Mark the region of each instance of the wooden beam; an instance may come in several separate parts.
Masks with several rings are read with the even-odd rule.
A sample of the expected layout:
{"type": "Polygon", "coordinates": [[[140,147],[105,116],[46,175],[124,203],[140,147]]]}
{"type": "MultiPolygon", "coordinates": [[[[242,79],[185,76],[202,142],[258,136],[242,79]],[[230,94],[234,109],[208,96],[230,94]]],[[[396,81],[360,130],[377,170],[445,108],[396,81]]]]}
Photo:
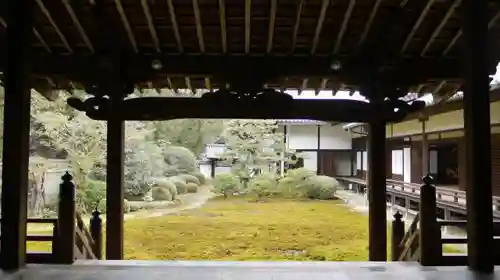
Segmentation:
{"type": "Polygon", "coordinates": [[[291,48],[290,52],[292,55],[295,51],[297,39],[297,37],[300,26],[301,15],[304,2],[304,0],[298,0],[300,1],[298,5],[296,17],[293,31],[291,48]]]}
{"type": "Polygon", "coordinates": [[[275,23],[277,6],[277,0],[271,0],[271,4],[269,20],[268,34],[268,38],[266,52],[269,53],[271,52],[273,45],[273,40],[275,23]]]}
{"type": "Polygon", "coordinates": [[[251,39],[251,16],[252,0],[245,0],[245,52],[247,55],[250,51],[251,39]]]}
{"type": "Polygon", "coordinates": [[[306,78],[307,79],[303,79],[302,82],[300,90],[298,91],[298,95],[301,95],[303,90],[306,90],[307,89],[308,79],[306,78]]]}
{"type": "Polygon", "coordinates": [[[401,50],[401,53],[404,53],[408,47],[416,32],[424,20],[428,12],[434,3],[435,0],[428,0],[427,4],[426,5],[420,15],[412,29],[408,35],[405,41],[401,50]]]}
{"type": "Polygon", "coordinates": [[[320,90],[325,90],[327,83],[329,79],[327,78],[323,78],[321,79],[320,90]]]}
{"type": "Polygon", "coordinates": [[[204,41],[203,30],[201,20],[200,10],[199,7],[198,0],[193,0],[192,5],[193,3],[193,9],[195,17],[196,24],[196,28],[200,52],[203,53],[205,52],[205,46],[204,41]]]}
{"type": "MultiPolygon", "coordinates": [[[[443,56],[447,56],[450,51],[462,35],[463,33],[461,28],[455,35],[447,47],[443,52],[443,56]]],[[[492,28],[492,27],[500,18],[500,12],[497,12],[490,20],[488,24],[488,30],[492,28]]]]}
{"type": "MultiPolygon", "coordinates": [[[[345,84],[354,85],[364,79],[366,70],[363,61],[357,61],[353,59],[338,58],[343,67],[339,72],[331,69],[331,58],[320,56],[296,56],[292,57],[278,56],[252,56],[200,55],[172,55],[156,54],[140,54],[122,59],[122,63],[128,67],[124,70],[131,79],[140,79],[145,80],[162,75],[175,76],[198,76],[205,77],[241,79],[241,75],[260,76],[276,77],[295,76],[305,78],[316,77],[335,78],[345,84]],[[160,69],[152,69],[151,62],[157,59],[164,66],[160,69]]],[[[402,81],[409,84],[416,84],[423,83],[430,79],[441,80],[452,80],[462,77],[461,69],[462,61],[455,58],[440,58],[404,58],[392,61],[390,67],[397,69],[392,76],[394,81],[402,81]]],[[[92,55],[76,54],[71,56],[57,55],[33,57],[31,71],[35,74],[43,76],[48,75],[64,74],[78,82],[83,70],[92,72],[95,67],[96,57],[92,55]]],[[[5,58],[0,57],[0,71],[5,65],[5,58]]],[[[496,65],[492,62],[491,66],[493,70],[496,65]]]]}
{"type": "Polygon", "coordinates": [[[430,39],[429,39],[421,53],[422,56],[425,56],[426,53],[436,38],[440,33],[448,21],[455,11],[460,5],[462,1],[463,0],[455,0],[452,6],[450,7],[438,26],[437,27],[433,32],[430,39]]]}
{"type": "Polygon", "coordinates": [[[195,97],[195,91],[192,86],[191,83],[191,81],[189,77],[185,77],[185,83],[187,88],[191,91],[193,97],[194,95],[195,97]]]}
{"type": "Polygon", "coordinates": [[[161,52],[160,42],[159,41],[156,30],[151,13],[149,7],[148,0],[141,0],[141,4],[147,21],[148,27],[149,30],[152,38],[155,49],[157,52],[161,52]]]}
{"type": "Polygon", "coordinates": [[[221,36],[221,40],[223,53],[227,53],[227,40],[226,21],[226,17],[225,0],[219,0],[219,16],[220,20],[221,36]]]}
{"type": "Polygon", "coordinates": [[[205,85],[206,87],[210,92],[213,91],[213,90],[210,78],[206,77],[205,78],[205,85]]]}
{"type": "Polygon", "coordinates": [[[372,10],[370,14],[367,22],[366,22],[364,30],[360,38],[360,40],[358,44],[358,47],[361,48],[361,47],[369,33],[370,30],[374,19],[377,13],[382,0],[376,0],[376,1],[372,10]]]}
{"type": "MultiPolygon", "coordinates": [[[[46,52],[52,53],[52,51],[36,28],[33,28],[33,31],[35,36],[46,50],[48,51],[46,52]]],[[[1,16],[0,18],[0,25],[1,25],[5,28],[7,28],[7,25],[5,21],[1,16]]]]}
{"type": "Polygon", "coordinates": [[[126,16],[125,12],[121,3],[121,0],[114,0],[116,7],[121,19],[128,37],[135,53],[138,53],[138,49],[136,39],[135,41],[135,36],[132,30],[128,20],[126,16]]]}
{"type": "MultiPolygon", "coordinates": [[[[166,120],[184,118],[212,118],[231,119],[238,118],[253,119],[257,118],[272,119],[311,119],[327,121],[350,122],[366,122],[376,119],[381,119],[388,122],[397,121],[403,118],[405,114],[395,113],[392,105],[387,102],[375,110],[370,103],[354,100],[294,99],[284,92],[279,98],[290,105],[275,108],[269,100],[261,99],[238,99],[222,94],[205,95],[201,98],[173,97],[168,98],[160,97],[153,97],[126,99],[122,102],[121,107],[112,112],[104,110],[96,112],[92,111],[86,114],[93,119],[108,119],[111,112],[115,116],[125,120],[166,120]],[[226,104],[222,109],[219,104],[226,104]]],[[[405,106],[402,111],[411,112],[418,109],[405,106]]]]}
{"type": "Polygon", "coordinates": [[[174,32],[174,36],[176,40],[177,46],[179,53],[183,53],[184,50],[179,30],[177,21],[176,16],[174,5],[173,6],[172,0],[167,0],[167,3],[173,31],[174,32]]]}
{"type": "Polygon", "coordinates": [[[348,24],[353,10],[356,3],[356,0],[350,0],[345,15],[344,13],[344,18],[335,43],[333,51],[334,54],[337,54],[341,46],[342,40],[347,29],[348,24]]]}
{"type": "Polygon", "coordinates": [[[50,13],[45,6],[42,1],[43,0],[36,0],[36,1],[42,12],[46,17],[47,19],[54,29],[62,42],[67,50],[71,53],[73,52],[73,50],[69,44],[66,38],[60,30],[55,22],[52,17],[50,13]]]}
{"type": "Polygon", "coordinates": [[[70,3],[70,0],[62,0],[62,2],[71,18],[73,22],[85,43],[87,47],[92,51],[90,52],[95,52],[93,45],[89,39],[77,16],[72,7],[70,3]]]}
{"type": "Polygon", "coordinates": [[[309,53],[314,54],[317,48],[317,47],[321,33],[326,15],[327,10],[330,3],[330,0],[323,0],[318,21],[316,26],[314,38],[313,39],[311,49],[309,53]]]}

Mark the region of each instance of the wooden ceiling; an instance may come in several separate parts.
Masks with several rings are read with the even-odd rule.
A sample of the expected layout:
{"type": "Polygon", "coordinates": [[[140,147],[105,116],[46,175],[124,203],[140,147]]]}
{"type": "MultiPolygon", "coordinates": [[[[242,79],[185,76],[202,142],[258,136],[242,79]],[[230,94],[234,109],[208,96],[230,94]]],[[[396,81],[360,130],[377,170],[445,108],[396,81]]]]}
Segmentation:
{"type": "MultiPolygon", "coordinates": [[[[48,89],[57,88],[69,89],[90,85],[95,79],[102,41],[112,41],[120,58],[122,70],[129,81],[139,88],[219,88],[228,86],[232,81],[250,76],[262,80],[266,87],[325,90],[356,89],[377,69],[383,69],[392,81],[411,86],[410,91],[432,92],[446,96],[460,88],[461,66],[460,49],[462,38],[459,20],[462,0],[215,0],[34,0],[35,4],[32,71],[38,88],[48,89]],[[100,20],[96,19],[95,6],[101,7],[100,20]],[[153,69],[152,62],[160,62],[162,69],[153,69]]],[[[500,2],[490,1],[489,34],[500,34],[500,2]]],[[[491,64],[493,70],[499,57],[500,36],[490,36],[491,64]]],[[[6,24],[4,17],[0,19],[0,48],[5,52],[6,24]]],[[[0,62],[0,67],[6,64],[4,57],[0,62]]]]}

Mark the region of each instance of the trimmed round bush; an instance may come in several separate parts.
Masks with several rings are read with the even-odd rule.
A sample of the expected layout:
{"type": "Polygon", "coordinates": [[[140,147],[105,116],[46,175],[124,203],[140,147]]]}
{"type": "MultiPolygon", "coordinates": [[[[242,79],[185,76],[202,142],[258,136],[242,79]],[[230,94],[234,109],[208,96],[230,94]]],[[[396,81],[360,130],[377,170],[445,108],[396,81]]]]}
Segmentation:
{"type": "Polygon", "coordinates": [[[214,181],[214,190],[215,192],[220,193],[224,195],[224,197],[229,197],[227,196],[232,195],[237,192],[241,189],[241,183],[239,178],[235,175],[231,173],[220,173],[215,176],[214,181]]]}
{"type": "Polygon", "coordinates": [[[193,183],[187,183],[187,192],[190,193],[194,193],[198,192],[198,190],[199,188],[197,184],[193,183]]]}
{"type": "Polygon", "coordinates": [[[168,179],[162,179],[158,181],[155,186],[164,188],[170,192],[173,201],[174,200],[175,200],[178,194],[177,189],[177,188],[174,182],[168,179]]]}
{"type": "MultiPolygon", "coordinates": [[[[107,203],[107,199],[103,199],[99,202],[98,206],[98,210],[101,214],[105,214],[106,212],[107,203]]],[[[124,199],[123,205],[123,209],[124,213],[128,213],[131,211],[131,207],[129,202],[127,201],[129,200],[124,199]]]]}
{"type": "Polygon", "coordinates": [[[177,189],[177,193],[179,194],[183,194],[187,193],[187,185],[184,179],[180,178],[181,177],[173,176],[175,177],[170,177],[169,180],[174,183],[177,189]]]}
{"type": "Polygon", "coordinates": [[[207,179],[204,174],[198,171],[196,172],[192,172],[191,175],[195,176],[198,180],[199,181],[199,185],[203,185],[206,184],[207,179]]]}
{"type": "Polygon", "coordinates": [[[286,197],[290,197],[305,196],[304,191],[304,183],[310,178],[316,176],[315,172],[305,168],[298,168],[296,169],[291,169],[287,171],[284,177],[280,179],[278,184],[278,188],[281,194],[286,197]]]}
{"type": "Polygon", "coordinates": [[[171,193],[168,189],[160,187],[153,187],[152,192],[153,200],[156,201],[172,201],[172,197],[171,193]]]}
{"type": "Polygon", "coordinates": [[[249,187],[248,189],[250,193],[255,195],[259,199],[265,197],[269,197],[275,195],[279,193],[277,187],[277,175],[269,173],[264,173],[266,174],[261,174],[252,178],[249,183],[249,187]]]}
{"type": "Polygon", "coordinates": [[[179,174],[186,173],[195,172],[198,168],[196,157],[193,152],[188,149],[184,147],[176,146],[169,146],[164,149],[163,155],[166,165],[164,174],[168,176],[173,176],[179,174]]]}
{"type": "Polygon", "coordinates": [[[303,183],[301,187],[303,191],[304,196],[311,199],[322,199],[320,200],[333,199],[335,196],[335,192],[339,184],[334,178],[327,176],[320,175],[322,176],[313,176],[309,178],[303,183]]]}
{"type": "Polygon", "coordinates": [[[199,186],[200,185],[200,181],[199,180],[196,176],[189,174],[181,174],[177,176],[187,181],[185,182],[188,183],[193,183],[199,186]]]}

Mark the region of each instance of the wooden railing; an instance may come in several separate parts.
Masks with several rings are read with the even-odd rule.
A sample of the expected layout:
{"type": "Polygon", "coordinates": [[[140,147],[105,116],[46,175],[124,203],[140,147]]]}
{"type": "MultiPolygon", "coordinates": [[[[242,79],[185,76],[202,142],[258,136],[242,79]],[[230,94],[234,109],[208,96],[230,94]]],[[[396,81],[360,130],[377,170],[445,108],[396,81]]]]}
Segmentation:
{"type": "Polygon", "coordinates": [[[47,219],[31,218],[27,218],[27,224],[47,224],[52,226],[52,231],[50,234],[38,233],[28,234],[26,238],[27,242],[51,242],[50,252],[37,252],[33,251],[27,252],[27,261],[30,263],[53,263],[53,252],[57,251],[56,236],[57,238],[57,226],[58,220],[54,218],[55,219],[47,219]]]}
{"type": "Polygon", "coordinates": [[[47,242],[51,242],[51,252],[27,252],[27,263],[54,263],[71,264],[77,259],[102,259],[102,222],[99,211],[94,211],[90,220],[90,231],[86,226],[80,214],[76,211],[75,196],[75,185],[71,182],[72,178],[70,174],[68,172],[62,177],[63,181],[60,185],[58,218],[47,219],[31,218],[27,219],[27,224],[49,224],[53,225],[52,234],[27,234],[26,241],[47,242]]]}
{"type": "Polygon", "coordinates": [[[58,249],[58,263],[72,264],[77,259],[102,259],[102,222],[97,209],[90,220],[90,230],[86,227],[81,215],[76,210],[75,198],[76,190],[74,185],[71,181],[72,177],[68,172],[62,177],[63,181],[60,186],[59,214],[58,249]]]}
{"type": "MultiPolygon", "coordinates": [[[[436,188],[432,183],[432,179],[429,175],[424,178],[424,183],[420,188],[420,209],[407,231],[405,233],[405,224],[402,219],[402,215],[398,212],[394,215],[394,219],[392,223],[392,261],[418,261],[423,265],[467,265],[467,255],[463,253],[451,254],[443,254],[443,245],[458,244],[467,244],[467,237],[442,237],[442,233],[441,228],[447,226],[466,227],[467,220],[438,220],[436,210],[436,188]]],[[[495,248],[491,248],[495,255],[496,260],[500,260],[500,237],[494,237],[495,241],[495,248]]],[[[500,224],[500,221],[493,221],[494,224],[500,224]]]]}
{"type": "Polygon", "coordinates": [[[443,256],[440,225],[438,224],[436,212],[436,189],[432,182],[432,177],[429,175],[423,178],[424,183],[420,188],[420,195],[419,212],[409,228],[406,234],[404,234],[405,225],[402,219],[402,215],[397,213],[393,222],[392,235],[392,244],[397,247],[393,252],[392,259],[400,261],[412,261],[417,260],[423,265],[441,265],[443,256]]]}

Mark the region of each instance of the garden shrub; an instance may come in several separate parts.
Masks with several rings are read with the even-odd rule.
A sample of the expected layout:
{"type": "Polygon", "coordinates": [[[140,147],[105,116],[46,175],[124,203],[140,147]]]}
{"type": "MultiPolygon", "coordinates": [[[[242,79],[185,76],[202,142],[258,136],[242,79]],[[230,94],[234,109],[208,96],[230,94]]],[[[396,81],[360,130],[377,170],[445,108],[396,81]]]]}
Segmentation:
{"type": "Polygon", "coordinates": [[[186,181],[186,183],[193,183],[199,186],[200,185],[200,181],[196,176],[189,174],[180,174],[178,176],[186,181]]]}
{"type": "Polygon", "coordinates": [[[266,174],[264,175],[260,175],[255,177],[250,180],[248,189],[249,193],[254,194],[258,200],[264,197],[269,197],[277,194],[277,182],[275,176],[272,176],[272,174],[266,174]]]}
{"type": "Polygon", "coordinates": [[[199,183],[198,185],[205,185],[207,181],[205,175],[202,173],[198,171],[190,173],[190,174],[194,176],[198,179],[199,183]]]}
{"type": "Polygon", "coordinates": [[[177,189],[177,193],[179,194],[183,194],[187,193],[187,185],[184,179],[181,178],[177,176],[173,176],[175,177],[169,177],[169,180],[174,183],[177,189]]]}
{"type": "Polygon", "coordinates": [[[155,186],[163,188],[169,191],[171,195],[171,200],[175,200],[178,194],[177,189],[177,188],[174,182],[170,180],[165,178],[158,181],[155,186]]]}
{"type": "Polygon", "coordinates": [[[153,200],[156,201],[172,201],[172,197],[171,193],[168,189],[160,187],[153,187],[152,192],[153,200]]]}
{"type": "Polygon", "coordinates": [[[228,196],[233,194],[241,189],[241,183],[239,178],[235,175],[231,173],[220,173],[215,176],[214,181],[214,190],[216,193],[220,193],[224,195],[224,197],[228,197],[228,196]]]}
{"type": "Polygon", "coordinates": [[[335,192],[338,186],[338,182],[332,177],[326,176],[320,175],[322,176],[314,176],[307,178],[301,186],[303,196],[312,199],[319,199],[323,200],[335,198],[335,192]]]}
{"type": "Polygon", "coordinates": [[[135,203],[130,203],[129,201],[130,208],[130,212],[136,212],[142,209],[143,208],[141,204],[135,203]]]}
{"type": "Polygon", "coordinates": [[[303,190],[302,186],[306,181],[308,179],[314,176],[316,176],[315,172],[305,168],[298,168],[296,169],[291,169],[287,171],[284,177],[280,179],[278,184],[278,188],[281,194],[287,197],[294,197],[303,195],[303,190]]]}
{"type": "Polygon", "coordinates": [[[79,195],[81,195],[80,200],[85,208],[86,212],[91,212],[95,210],[98,202],[106,198],[106,183],[102,181],[91,180],[87,180],[86,185],[85,183],[84,189],[79,192],[79,195]]]}
{"type": "MultiPolygon", "coordinates": [[[[106,213],[106,209],[107,201],[108,200],[104,199],[100,201],[98,205],[98,209],[101,214],[105,214],[106,213]]],[[[123,207],[125,208],[123,209],[124,213],[128,213],[131,211],[131,207],[129,201],[125,199],[124,200],[123,207]]]]}
{"type": "Polygon", "coordinates": [[[194,193],[198,192],[198,190],[199,188],[197,184],[193,183],[187,183],[187,192],[190,193],[194,193]]]}
{"type": "Polygon", "coordinates": [[[194,172],[198,170],[198,164],[197,166],[196,156],[188,149],[184,147],[176,146],[169,146],[164,149],[163,156],[166,164],[165,173],[166,176],[174,176],[179,174],[188,173],[194,172]]]}

